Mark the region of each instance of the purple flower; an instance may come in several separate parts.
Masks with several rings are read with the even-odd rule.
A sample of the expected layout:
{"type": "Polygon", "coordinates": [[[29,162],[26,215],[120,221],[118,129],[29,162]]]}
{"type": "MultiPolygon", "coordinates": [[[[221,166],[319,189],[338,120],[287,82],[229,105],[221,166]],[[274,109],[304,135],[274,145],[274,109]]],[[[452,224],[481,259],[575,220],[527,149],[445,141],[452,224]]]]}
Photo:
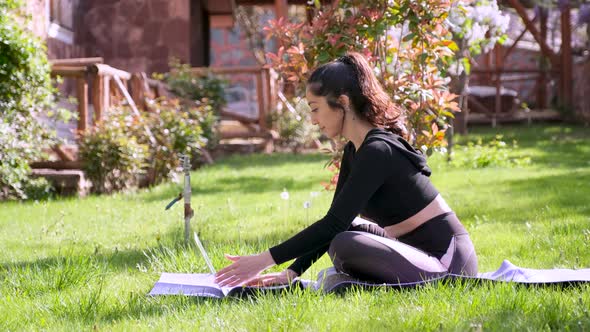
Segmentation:
{"type": "Polygon", "coordinates": [[[583,24],[590,23],[590,4],[582,4],[581,6],[580,4],[578,15],[578,24],[582,25],[583,24]]]}
{"type": "Polygon", "coordinates": [[[566,5],[569,5],[570,1],[568,0],[558,0],[558,7],[561,11],[562,10],[564,9],[566,5]]]}

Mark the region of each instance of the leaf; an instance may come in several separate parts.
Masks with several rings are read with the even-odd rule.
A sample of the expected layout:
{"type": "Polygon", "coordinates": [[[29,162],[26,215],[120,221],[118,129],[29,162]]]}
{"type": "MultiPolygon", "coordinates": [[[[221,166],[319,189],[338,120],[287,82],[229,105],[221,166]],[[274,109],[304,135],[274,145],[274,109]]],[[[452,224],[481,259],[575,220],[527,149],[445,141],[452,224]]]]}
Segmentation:
{"type": "Polygon", "coordinates": [[[413,33],[410,33],[404,36],[402,39],[403,42],[407,42],[414,39],[416,35],[416,34],[412,32],[413,33]]]}
{"type": "Polygon", "coordinates": [[[461,59],[461,61],[462,63],[466,74],[469,75],[470,73],[471,67],[470,62],[468,58],[465,57],[461,59]]]}
{"type": "Polygon", "coordinates": [[[428,60],[429,54],[427,53],[424,53],[420,54],[419,58],[419,62],[423,64],[426,63],[427,58],[428,60]]]}
{"type": "Polygon", "coordinates": [[[455,52],[459,50],[459,48],[455,42],[451,40],[444,40],[440,42],[441,45],[447,47],[453,51],[455,52]]]}

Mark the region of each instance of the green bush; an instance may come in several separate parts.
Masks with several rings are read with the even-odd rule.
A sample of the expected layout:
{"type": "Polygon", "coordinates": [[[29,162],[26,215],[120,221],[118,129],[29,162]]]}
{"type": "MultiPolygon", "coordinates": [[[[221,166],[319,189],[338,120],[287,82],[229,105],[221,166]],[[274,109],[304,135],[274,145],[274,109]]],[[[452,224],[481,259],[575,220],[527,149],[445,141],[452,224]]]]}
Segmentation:
{"type": "Polygon", "coordinates": [[[0,161],[0,200],[5,199],[39,199],[46,198],[51,194],[52,190],[51,186],[47,183],[30,177],[31,170],[28,161],[36,159],[41,156],[41,151],[33,146],[35,139],[41,140],[44,138],[34,137],[30,137],[27,129],[27,125],[36,124],[31,121],[26,121],[21,116],[13,117],[0,118],[0,161]],[[9,124],[5,121],[11,121],[9,124]]]}
{"type": "Polygon", "coordinates": [[[202,129],[202,135],[207,141],[206,148],[214,148],[217,144],[219,140],[217,131],[217,127],[220,117],[220,110],[226,105],[225,92],[228,82],[209,72],[205,75],[199,75],[192,72],[190,66],[186,64],[181,64],[177,59],[173,59],[170,63],[171,71],[165,74],[159,74],[153,75],[158,79],[165,81],[173,93],[180,98],[184,100],[184,109],[196,107],[199,110],[196,113],[189,111],[189,116],[195,116],[199,123],[202,129]]]}
{"type": "Polygon", "coordinates": [[[141,144],[136,137],[130,134],[139,126],[139,122],[124,109],[115,109],[109,111],[109,117],[95,127],[88,130],[79,137],[79,158],[84,161],[83,168],[87,177],[92,183],[92,191],[96,193],[109,193],[136,186],[138,179],[138,175],[145,169],[148,148],[145,144],[141,144]]]}
{"type": "Polygon", "coordinates": [[[188,117],[197,122],[202,130],[202,136],[206,143],[205,146],[210,149],[215,147],[219,142],[219,133],[217,129],[219,118],[215,113],[214,108],[208,104],[200,102],[196,102],[195,105],[189,106],[186,105],[182,107],[182,111],[186,113],[188,117]]]}
{"type": "Polygon", "coordinates": [[[202,121],[206,124],[211,115],[211,107],[204,104],[189,107],[183,106],[176,100],[161,100],[151,106],[151,111],[145,114],[145,123],[150,129],[155,139],[155,145],[150,141],[145,128],[138,128],[135,133],[142,143],[149,145],[150,149],[150,171],[152,184],[159,183],[173,176],[176,169],[180,166],[179,153],[188,154],[194,156],[199,154],[200,149],[206,145],[207,139],[203,136],[202,121]]]}
{"type": "Polygon", "coordinates": [[[179,153],[198,156],[200,150],[206,143],[201,126],[201,121],[209,115],[211,107],[207,105],[199,105],[192,107],[184,107],[176,100],[160,99],[150,106],[150,110],[142,114],[141,118],[134,116],[127,106],[114,108],[109,111],[109,117],[95,128],[88,131],[80,137],[79,156],[84,162],[84,170],[93,185],[93,191],[99,193],[108,193],[137,185],[141,174],[147,175],[146,185],[153,185],[174,177],[176,171],[180,166],[179,153]]]}
{"type": "Polygon", "coordinates": [[[503,135],[497,135],[490,141],[484,143],[482,139],[478,138],[475,142],[471,141],[462,146],[458,146],[459,153],[455,154],[451,164],[456,167],[484,168],[489,167],[519,167],[529,165],[531,161],[530,157],[524,156],[514,156],[513,151],[518,148],[517,142],[513,140],[512,145],[507,144],[503,139],[503,135]]]}
{"type": "Polygon", "coordinates": [[[216,113],[226,104],[225,95],[225,91],[228,84],[226,80],[221,79],[217,76],[209,72],[205,75],[199,75],[192,72],[191,67],[187,64],[181,64],[178,59],[173,59],[170,63],[171,71],[161,76],[168,85],[172,91],[179,97],[196,101],[203,101],[212,106],[216,113]]]}
{"type": "Polygon", "coordinates": [[[290,110],[285,108],[282,112],[272,112],[270,115],[270,122],[272,123],[272,127],[277,129],[280,138],[277,142],[277,145],[285,148],[289,148],[293,150],[297,150],[310,144],[315,139],[319,138],[320,134],[316,126],[314,126],[309,118],[310,111],[306,101],[303,98],[295,102],[296,107],[290,110]]]}
{"type": "Polygon", "coordinates": [[[28,197],[27,192],[29,186],[37,187],[38,181],[31,180],[29,163],[43,156],[42,150],[52,144],[53,135],[36,120],[36,116],[53,107],[53,90],[50,77],[50,69],[46,56],[46,51],[40,40],[34,36],[32,32],[25,29],[27,19],[19,9],[23,7],[21,1],[9,0],[2,0],[0,4],[0,133],[0,199],[23,199],[28,197]]]}

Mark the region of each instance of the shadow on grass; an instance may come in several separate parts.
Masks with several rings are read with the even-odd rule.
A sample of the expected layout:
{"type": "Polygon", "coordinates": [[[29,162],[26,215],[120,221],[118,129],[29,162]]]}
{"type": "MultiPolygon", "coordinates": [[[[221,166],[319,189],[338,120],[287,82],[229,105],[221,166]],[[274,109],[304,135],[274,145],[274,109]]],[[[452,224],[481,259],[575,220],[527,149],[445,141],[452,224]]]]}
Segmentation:
{"type": "MultiPolygon", "coordinates": [[[[58,303],[48,302],[47,307],[50,312],[74,323],[94,324],[98,322],[113,322],[128,319],[140,319],[151,316],[159,317],[171,312],[180,312],[188,310],[194,310],[194,306],[206,305],[208,307],[223,302],[213,299],[177,296],[148,298],[147,294],[157,279],[157,275],[162,269],[169,272],[187,272],[202,262],[202,258],[195,252],[195,248],[183,246],[183,230],[175,227],[163,235],[158,245],[140,249],[133,249],[110,252],[77,252],[74,248],[63,250],[56,256],[27,261],[12,262],[0,264],[0,292],[12,297],[25,297],[30,301],[54,294],[61,299],[58,303]],[[135,270],[134,283],[142,286],[130,291],[121,288],[113,288],[112,278],[130,270],[135,270]],[[148,274],[137,273],[137,266],[146,267],[148,274]]],[[[227,240],[230,244],[253,247],[260,243],[258,238],[244,238],[240,241],[227,240]]],[[[230,303],[242,300],[233,298],[230,303]]],[[[280,236],[274,234],[266,234],[271,237],[280,236]]]]}
{"type": "Polygon", "coordinates": [[[220,159],[215,163],[236,170],[252,167],[278,167],[287,164],[313,163],[320,162],[326,162],[330,159],[329,155],[318,152],[319,153],[301,154],[276,153],[268,155],[266,154],[235,155],[220,159]]]}
{"type": "MultiPolygon", "coordinates": [[[[191,189],[193,195],[206,195],[226,192],[239,193],[249,193],[280,192],[284,188],[291,190],[302,190],[319,186],[321,179],[309,177],[304,180],[295,180],[292,175],[287,171],[280,175],[267,176],[263,175],[237,175],[232,171],[247,168],[264,168],[268,169],[268,174],[276,173],[272,169],[288,164],[315,163],[328,160],[329,156],[318,154],[304,154],[300,155],[286,154],[275,154],[271,155],[255,154],[256,155],[238,156],[232,156],[222,160],[209,167],[216,167],[231,170],[223,173],[221,170],[214,181],[208,181],[204,184],[195,185],[194,180],[201,176],[198,170],[192,174],[193,182],[191,189]]],[[[181,185],[170,185],[159,193],[148,193],[144,196],[147,201],[158,201],[172,199],[178,195],[181,185]]],[[[315,166],[318,172],[323,169],[315,166]]]]}
{"type": "Polygon", "coordinates": [[[92,279],[96,279],[109,272],[122,272],[137,268],[138,265],[147,263],[148,259],[145,253],[150,250],[157,250],[165,244],[174,247],[182,246],[181,229],[173,229],[161,237],[160,246],[148,248],[139,248],[101,252],[106,249],[95,249],[94,253],[78,250],[72,247],[60,251],[57,255],[28,261],[4,262],[0,264],[0,281],[5,282],[19,294],[36,295],[54,291],[63,291],[71,287],[82,285],[92,279]]]}
{"type": "MultiPolygon", "coordinates": [[[[0,281],[7,292],[17,295],[34,297],[48,293],[65,291],[73,287],[79,287],[98,280],[108,279],[110,274],[131,271],[137,271],[138,267],[157,270],[161,268],[168,269],[172,272],[185,272],[192,271],[195,266],[201,264],[202,260],[192,240],[188,247],[183,244],[184,237],[183,230],[179,227],[174,227],[162,236],[157,245],[149,247],[105,252],[85,252],[77,251],[73,248],[66,249],[54,256],[25,261],[11,262],[4,262],[0,264],[0,281]]],[[[203,240],[204,245],[212,249],[239,245],[239,247],[248,251],[260,248],[267,249],[268,244],[277,244],[288,236],[287,232],[281,231],[274,231],[264,234],[257,233],[246,236],[222,237],[222,241],[216,236],[210,236],[203,240]]]]}
{"type": "Polygon", "coordinates": [[[457,141],[459,145],[466,145],[468,141],[474,143],[481,138],[485,144],[493,139],[498,135],[502,135],[502,140],[509,144],[515,139],[520,149],[536,149],[544,152],[539,156],[532,156],[532,164],[542,166],[571,168],[576,167],[588,167],[590,159],[590,130],[581,126],[573,126],[562,124],[560,125],[552,125],[514,126],[514,125],[495,128],[488,128],[482,127],[472,128],[469,135],[458,136],[457,141]]]}
{"type": "MultiPolygon", "coordinates": [[[[207,195],[222,193],[241,193],[245,194],[271,192],[281,192],[285,187],[290,191],[310,189],[319,186],[320,180],[313,177],[309,177],[304,180],[296,180],[289,176],[275,176],[271,177],[259,176],[239,176],[229,175],[217,178],[214,182],[209,182],[203,186],[191,185],[192,196],[207,195]]],[[[152,193],[146,195],[145,200],[150,202],[154,201],[169,200],[177,196],[181,189],[181,185],[174,187],[171,186],[165,190],[156,194],[152,193]]]]}
{"type": "Polygon", "coordinates": [[[85,254],[75,254],[73,250],[67,252],[58,256],[54,256],[30,261],[24,261],[9,263],[4,263],[0,264],[0,270],[10,270],[17,269],[27,271],[33,269],[52,270],[66,266],[69,264],[88,263],[86,258],[90,258],[93,263],[103,264],[112,270],[123,271],[133,267],[145,257],[143,253],[143,249],[134,249],[130,250],[116,251],[111,253],[85,254]]]}
{"type": "Polygon", "coordinates": [[[462,213],[462,218],[473,218],[477,215],[485,214],[497,216],[510,215],[515,218],[508,222],[518,221],[525,222],[532,216],[537,215],[542,212],[550,216],[560,217],[565,210],[567,215],[590,215],[590,204],[587,203],[590,196],[590,169],[580,171],[573,171],[567,174],[543,176],[534,178],[513,180],[499,182],[492,185],[492,195],[489,199],[489,203],[479,211],[473,210],[462,213]],[[514,198],[512,206],[505,206],[505,200],[499,199],[502,204],[494,206],[495,195],[506,195],[514,198]],[[524,203],[518,200],[524,198],[524,203]]]}

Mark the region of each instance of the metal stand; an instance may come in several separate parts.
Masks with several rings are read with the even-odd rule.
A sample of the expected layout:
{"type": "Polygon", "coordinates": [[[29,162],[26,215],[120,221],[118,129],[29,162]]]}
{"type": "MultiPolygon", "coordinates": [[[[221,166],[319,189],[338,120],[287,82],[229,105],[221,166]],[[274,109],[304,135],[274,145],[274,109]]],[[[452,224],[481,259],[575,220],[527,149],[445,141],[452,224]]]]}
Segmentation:
{"type": "Polygon", "coordinates": [[[190,221],[194,214],[190,201],[191,197],[190,172],[191,168],[190,160],[190,156],[181,154],[180,157],[183,166],[184,178],[184,190],[166,206],[166,210],[170,209],[175,203],[179,201],[184,197],[184,242],[187,246],[190,242],[190,236],[191,232],[190,221]]]}

